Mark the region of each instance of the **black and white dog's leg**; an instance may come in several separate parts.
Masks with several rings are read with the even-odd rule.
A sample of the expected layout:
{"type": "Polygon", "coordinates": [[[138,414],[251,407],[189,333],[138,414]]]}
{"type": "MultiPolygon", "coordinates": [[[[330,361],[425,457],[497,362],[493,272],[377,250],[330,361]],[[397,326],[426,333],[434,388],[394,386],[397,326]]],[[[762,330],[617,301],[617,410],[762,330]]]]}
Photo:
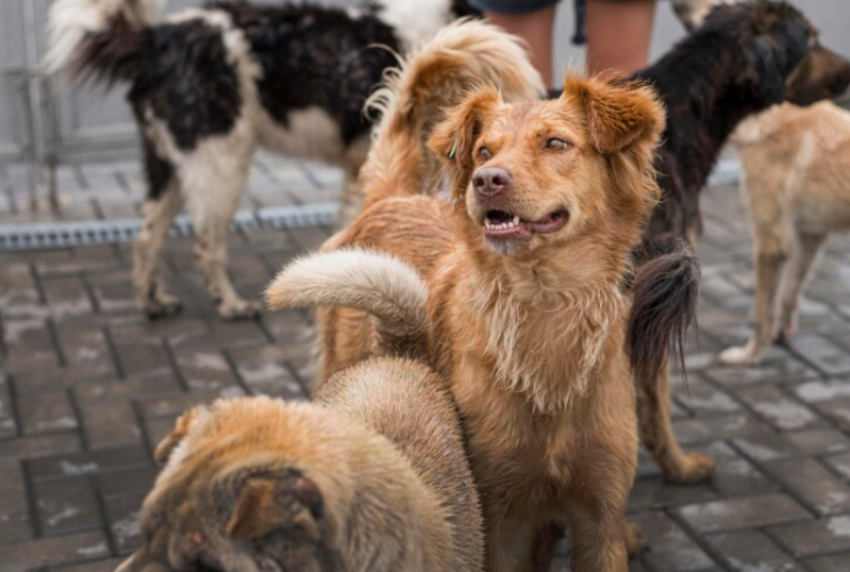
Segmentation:
{"type": "Polygon", "coordinates": [[[170,316],[179,312],[182,306],[177,298],[166,293],[157,272],[164,241],[175,217],[184,204],[179,183],[171,163],[157,155],[152,142],[146,136],[143,140],[143,147],[148,188],[148,195],[143,207],[143,223],[134,246],[133,282],[137,307],[152,319],[170,316]]]}
{"type": "Polygon", "coordinates": [[[184,187],[188,211],[193,220],[196,234],[195,256],[196,262],[205,280],[208,291],[216,302],[219,316],[229,320],[251,318],[258,316],[262,306],[259,302],[248,302],[238,295],[227,273],[227,240],[231,224],[245,186],[250,166],[251,153],[230,145],[225,145],[212,157],[205,153],[200,157],[193,157],[182,165],[181,183],[184,187]]]}

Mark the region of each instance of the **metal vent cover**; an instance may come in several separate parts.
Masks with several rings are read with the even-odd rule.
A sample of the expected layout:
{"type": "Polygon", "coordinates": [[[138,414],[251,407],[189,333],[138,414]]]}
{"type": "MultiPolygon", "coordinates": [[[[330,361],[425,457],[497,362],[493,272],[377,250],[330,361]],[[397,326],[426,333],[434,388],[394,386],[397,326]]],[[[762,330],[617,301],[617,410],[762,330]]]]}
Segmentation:
{"type": "MultiPolygon", "coordinates": [[[[89,245],[122,243],[134,241],[142,222],[138,219],[117,219],[115,220],[41,223],[0,226],[0,251],[11,251],[81,247],[89,245]]],[[[236,232],[259,228],[294,229],[316,226],[329,226],[335,224],[340,206],[336,203],[317,204],[263,208],[256,211],[240,211],[234,218],[233,228],[236,232]]],[[[734,159],[728,159],[719,162],[710,179],[709,185],[734,184],[740,182],[740,162],[734,159]]],[[[171,232],[172,236],[191,236],[194,232],[192,222],[183,214],[176,219],[171,232]]]]}
{"type": "MultiPolygon", "coordinates": [[[[40,223],[0,226],[0,251],[11,251],[81,247],[90,245],[132,242],[138,234],[141,224],[141,219],[114,219],[89,221],[40,223]]],[[[240,211],[234,218],[233,231],[237,232],[259,228],[293,229],[317,226],[329,226],[336,223],[339,205],[335,203],[317,204],[266,208],[255,211],[240,211]]],[[[188,216],[182,215],[177,217],[171,231],[171,236],[191,236],[195,231],[188,216]]]]}

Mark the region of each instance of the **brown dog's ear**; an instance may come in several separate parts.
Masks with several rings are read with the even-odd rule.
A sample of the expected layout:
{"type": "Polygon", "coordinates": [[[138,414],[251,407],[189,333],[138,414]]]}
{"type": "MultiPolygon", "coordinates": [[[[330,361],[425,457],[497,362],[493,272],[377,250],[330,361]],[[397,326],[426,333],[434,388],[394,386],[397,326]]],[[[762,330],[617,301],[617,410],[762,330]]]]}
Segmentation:
{"type": "Polygon", "coordinates": [[[586,79],[570,73],[565,78],[562,100],[569,101],[577,101],[585,113],[589,135],[595,148],[603,154],[615,153],[637,142],[660,136],[665,124],[665,109],[650,87],[635,82],[618,84],[613,84],[594,78],[586,79]]]}
{"type": "Polygon", "coordinates": [[[198,412],[195,408],[188,411],[177,419],[174,430],[159,442],[154,452],[154,458],[155,462],[162,464],[166,463],[173,451],[185,437],[188,433],[191,426],[198,416],[198,412]]]}
{"type": "Polygon", "coordinates": [[[473,152],[475,144],[482,130],[485,117],[502,103],[501,97],[498,92],[492,89],[485,89],[471,95],[462,103],[449,110],[444,120],[436,126],[429,140],[429,148],[449,165],[453,176],[453,193],[462,193],[469,183],[474,164],[473,152]]]}
{"type": "Polygon", "coordinates": [[[320,491],[314,482],[295,471],[280,479],[258,478],[251,478],[243,484],[232,516],[227,526],[227,536],[233,540],[244,541],[262,537],[276,530],[288,530],[308,541],[317,541],[320,535],[319,521],[322,511],[322,499],[320,491]]]}

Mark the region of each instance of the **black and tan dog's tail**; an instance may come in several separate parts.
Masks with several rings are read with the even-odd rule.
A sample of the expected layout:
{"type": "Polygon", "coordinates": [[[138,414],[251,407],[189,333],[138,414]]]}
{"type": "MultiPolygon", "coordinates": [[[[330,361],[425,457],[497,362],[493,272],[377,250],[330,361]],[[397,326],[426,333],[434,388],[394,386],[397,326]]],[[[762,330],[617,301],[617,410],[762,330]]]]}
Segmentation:
{"type": "Polygon", "coordinates": [[[699,293],[700,273],[698,262],[689,245],[683,239],[670,237],[657,243],[650,252],[645,253],[647,260],[639,269],[632,284],[633,302],[628,331],[628,344],[632,368],[640,382],[653,383],[667,364],[670,350],[674,352],[684,371],[684,338],[686,330],[694,320],[699,293]]]}
{"type": "Polygon", "coordinates": [[[371,150],[361,173],[360,183],[365,193],[365,207],[387,197],[415,194],[429,191],[427,174],[439,171],[430,162],[426,143],[432,127],[442,116],[443,110],[458,103],[471,91],[484,85],[493,86],[500,90],[506,101],[537,99],[544,92],[541,78],[530,62],[527,52],[519,39],[490,24],[474,20],[461,20],[444,28],[430,41],[404,59],[399,68],[388,71],[385,87],[375,92],[367,103],[367,111],[382,116],[375,130],[371,150]]]}
{"type": "Polygon", "coordinates": [[[378,337],[376,354],[427,360],[427,285],[418,273],[409,265],[396,257],[363,249],[341,249],[303,256],[288,265],[272,280],[265,292],[266,302],[271,309],[327,307],[356,309],[374,315],[378,337]]]}
{"type": "Polygon", "coordinates": [[[163,0],[56,0],[50,7],[47,26],[48,51],[42,64],[45,73],[54,73],[64,69],[74,78],[102,81],[110,85],[120,80],[133,81],[142,68],[141,60],[148,39],[147,26],[154,21],[161,9],[163,0]]]}

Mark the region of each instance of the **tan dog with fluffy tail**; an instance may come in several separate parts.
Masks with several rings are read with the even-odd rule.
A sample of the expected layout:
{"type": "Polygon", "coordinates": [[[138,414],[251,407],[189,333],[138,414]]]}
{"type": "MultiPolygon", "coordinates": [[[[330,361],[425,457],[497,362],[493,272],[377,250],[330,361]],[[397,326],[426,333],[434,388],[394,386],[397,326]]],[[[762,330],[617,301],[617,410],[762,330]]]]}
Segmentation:
{"type": "MultiPolygon", "coordinates": [[[[381,331],[364,312],[371,289],[397,301],[385,307],[391,313],[412,303],[403,293],[426,291],[414,324],[426,313],[428,359],[449,384],[461,414],[484,515],[488,572],[515,570],[515,550],[524,530],[534,530],[520,570],[547,571],[559,536],[551,521],[569,523],[574,571],[627,571],[627,539],[635,540],[623,517],[638,458],[637,390],[632,368],[656,372],[663,365],[669,336],[688,315],[668,295],[662,304],[655,294],[671,292],[666,281],[676,260],[664,259],[642,268],[629,288],[632,254],[659,196],[653,166],[654,152],[664,125],[664,110],[650,88],[567,76],[563,95],[559,100],[508,102],[504,84],[478,86],[431,128],[428,120],[434,80],[476,57],[462,53],[444,62],[409,59],[392,89],[384,93],[384,115],[362,175],[369,206],[351,226],[328,241],[325,249],[363,248],[394,255],[411,266],[403,272],[386,272],[382,256],[359,253],[340,281],[340,271],[329,265],[315,267],[328,277],[324,307],[319,316],[324,352],[323,379],[372,354],[385,335],[410,336],[419,326],[401,332],[381,331]],[[452,201],[418,196],[428,173],[427,163],[435,155],[445,162],[452,184],[452,201]],[[633,351],[626,340],[644,341],[652,351],[633,351]],[[430,134],[430,153],[422,143],[422,124],[430,134]],[[418,274],[420,286],[399,286],[418,274]]],[[[659,415],[657,395],[646,389],[648,415],[659,415]]],[[[491,34],[488,40],[506,42],[491,34]]]]}
{"type": "MultiPolygon", "coordinates": [[[[342,572],[436,572],[480,572],[483,568],[483,540],[481,514],[455,406],[442,380],[423,363],[409,359],[421,351],[421,340],[411,335],[425,324],[415,276],[407,283],[397,278],[408,272],[404,264],[383,256],[383,270],[395,277],[390,292],[374,287],[383,277],[375,274],[367,285],[371,294],[353,305],[374,312],[387,345],[376,347],[376,353],[399,356],[376,357],[345,370],[326,382],[310,405],[257,396],[223,401],[188,411],[156,450],[156,459],[167,463],[142,509],[141,524],[147,544],[120,567],[119,572],[342,572]],[[409,306],[395,304],[398,299],[409,301],[409,306]]],[[[357,255],[334,253],[296,263],[274,281],[267,294],[272,309],[297,301],[287,294],[298,291],[297,304],[308,306],[323,303],[328,290],[338,286],[349,296],[366,290],[347,280],[357,255]],[[335,280],[326,281],[328,268],[335,268],[335,280]]]]}

